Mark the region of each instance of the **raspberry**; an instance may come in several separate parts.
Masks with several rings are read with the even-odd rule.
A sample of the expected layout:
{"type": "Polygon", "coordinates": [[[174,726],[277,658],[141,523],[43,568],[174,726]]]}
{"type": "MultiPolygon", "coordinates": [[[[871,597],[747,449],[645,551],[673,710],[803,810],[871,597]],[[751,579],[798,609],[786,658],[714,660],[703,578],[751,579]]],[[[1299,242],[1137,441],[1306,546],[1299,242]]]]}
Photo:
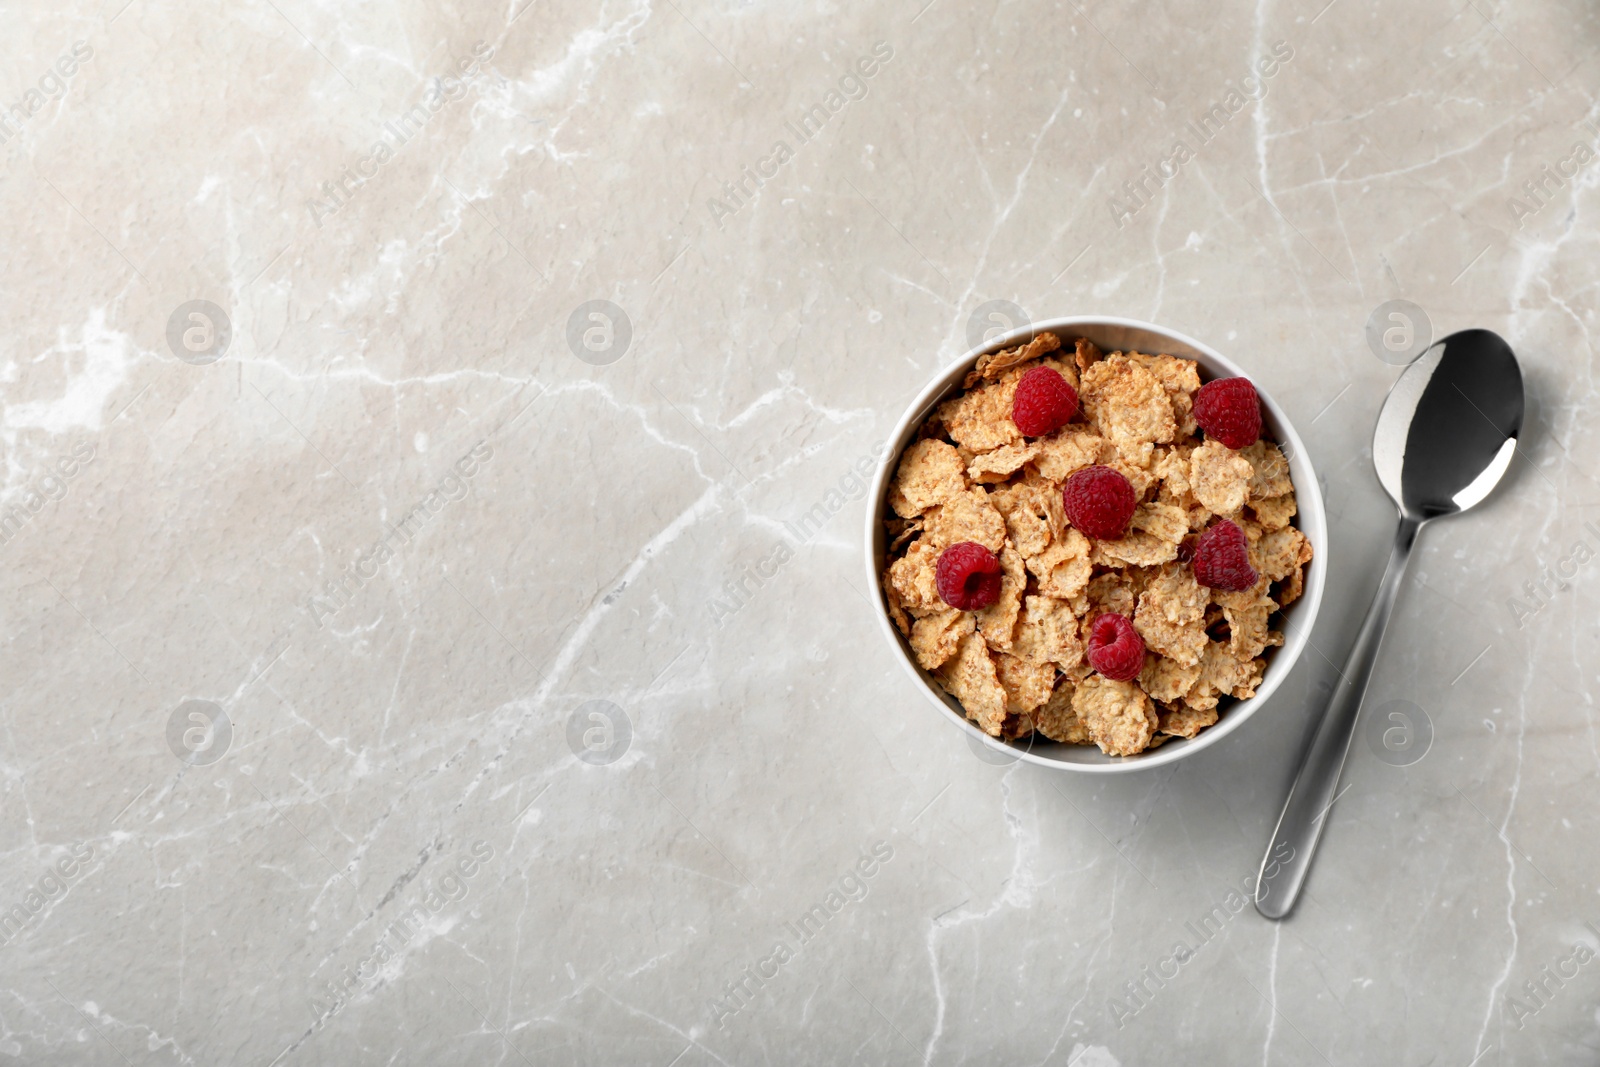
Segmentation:
{"type": "Polygon", "coordinates": [[[1195,546],[1193,556],[1193,570],[1197,581],[1203,586],[1224,591],[1241,591],[1249,589],[1256,584],[1259,576],[1250,563],[1247,539],[1241,528],[1231,521],[1222,518],[1201,534],[1195,546]]]}
{"type": "Polygon", "coordinates": [[[1122,537],[1137,506],[1137,497],[1129,481],[1118,471],[1103,465],[1094,465],[1078,470],[1069,476],[1063,487],[1063,504],[1066,515],[1072,525],[1089,537],[1104,540],[1114,540],[1122,537]]]}
{"type": "Polygon", "coordinates": [[[966,611],[974,611],[987,607],[998,599],[1001,588],[1002,567],[995,554],[983,545],[968,541],[951,545],[941,554],[935,569],[936,586],[942,599],[951,607],[966,611]]]}
{"type": "Polygon", "coordinates": [[[1247,378],[1216,379],[1204,385],[1194,397],[1193,414],[1196,421],[1208,436],[1235,450],[1244,448],[1259,440],[1262,422],[1259,398],[1253,385],[1247,378]]]}
{"type": "Polygon", "coordinates": [[[1104,677],[1117,681],[1131,681],[1139,675],[1144,663],[1145,643],[1128,618],[1119,614],[1107,613],[1097,617],[1092,625],[1087,648],[1087,657],[1091,666],[1104,677]]]}
{"type": "Polygon", "coordinates": [[[1039,366],[1028,371],[1019,381],[1014,396],[1012,408],[1012,420],[1025,436],[1034,437],[1050,434],[1069,421],[1077,413],[1079,400],[1076,390],[1055,370],[1049,367],[1039,366]]]}

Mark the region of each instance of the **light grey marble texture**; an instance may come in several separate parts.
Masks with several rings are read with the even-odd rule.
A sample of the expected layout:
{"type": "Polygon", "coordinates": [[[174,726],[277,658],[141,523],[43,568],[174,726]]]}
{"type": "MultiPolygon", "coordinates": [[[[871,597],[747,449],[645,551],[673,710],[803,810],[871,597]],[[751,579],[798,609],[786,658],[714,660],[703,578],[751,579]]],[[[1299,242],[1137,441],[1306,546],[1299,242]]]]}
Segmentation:
{"type": "Polygon", "coordinates": [[[1600,20],[1579,0],[1120,4],[1099,0],[834,4],[673,0],[509,0],[496,4],[35,0],[3,14],[0,486],[0,1058],[23,1064],[1222,1064],[1590,1064],[1600,1058],[1596,624],[1600,539],[1594,352],[1600,20]],[[1161,772],[1100,781],[981,758],[895,666],[863,600],[859,467],[925,381],[967,349],[973,314],[998,299],[1035,316],[1100,313],[1150,320],[1205,340],[1245,366],[1286,407],[1326,483],[1330,588],[1309,650],[1278,697],[1224,745],[1161,772]],[[1257,867],[1321,691],[1334,676],[1387,549],[1393,514],[1369,467],[1370,426],[1397,369],[1365,341],[1373,309],[1400,298],[1424,308],[1433,335],[1483,325],[1510,339],[1527,371],[1529,427],[1505,487],[1479,511],[1425,531],[1372,691],[1426,746],[1359,736],[1301,910],[1278,926],[1227,903],[1257,867]]]}

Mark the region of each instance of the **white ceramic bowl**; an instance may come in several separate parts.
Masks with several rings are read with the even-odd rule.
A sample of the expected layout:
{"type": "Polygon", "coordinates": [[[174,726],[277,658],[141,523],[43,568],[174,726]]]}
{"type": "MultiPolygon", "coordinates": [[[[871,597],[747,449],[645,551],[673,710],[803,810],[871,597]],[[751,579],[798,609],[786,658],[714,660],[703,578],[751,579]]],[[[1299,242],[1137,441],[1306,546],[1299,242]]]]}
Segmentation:
{"type": "Polygon", "coordinates": [[[975,741],[999,753],[1049,767],[1088,773],[1119,773],[1167,765],[1219,742],[1240,728],[1278,689],[1303,650],[1320,605],[1326,572],[1326,518],[1320,485],[1299,436],[1259,380],[1210,347],[1188,337],[1145,322],[1111,317],[1079,316],[1042,321],[1014,331],[972,351],[933,380],[910,405],[895,428],[868,497],[865,563],[878,622],[895,655],[933,705],[975,741]],[[1299,508],[1294,523],[1311,542],[1315,554],[1307,569],[1302,597],[1285,609],[1285,645],[1266,651],[1267,665],[1255,697],[1228,706],[1217,723],[1190,739],[1173,738],[1156,749],[1130,757],[1109,757],[1092,745],[1068,745],[1036,737],[1015,744],[989,737],[968,719],[955,699],[944,692],[916,662],[908,643],[890,619],[881,584],[887,546],[884,522],[889,484],[902,452],[933,408],[953,393],[981,355],[1025,342],[1043,331],[1055,332],[1068,346],[1074,337],[1086,337],[1104,351],[1128,350],[1195,359],[1203,380],[1236,376],[1251,377],[1261,399],[1265,429],[1287,454],[1299,508]]]}

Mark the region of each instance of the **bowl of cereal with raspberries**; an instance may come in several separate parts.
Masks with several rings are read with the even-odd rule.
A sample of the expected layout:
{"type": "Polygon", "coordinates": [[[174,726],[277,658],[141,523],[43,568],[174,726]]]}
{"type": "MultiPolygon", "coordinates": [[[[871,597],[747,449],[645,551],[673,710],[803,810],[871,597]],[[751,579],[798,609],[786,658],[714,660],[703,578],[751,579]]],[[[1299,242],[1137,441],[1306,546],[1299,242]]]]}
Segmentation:
{"type": "Polygon", "coordinates": [[[902,661],[937,705],[976,739],[1031,762],[1084,771],[1120,771],[1166,764],[1222,739],[1269,699],[1300,655],[1321,599],[1326,522],[1317,478],[1291,425],[1259,384],[1215,350],[1180,334],[1134,320],[1083,317],[1039,322],[976,350],[945,372],[914,401],[896,429],[869,498],[867,553],[882,626],[902,661]]]}

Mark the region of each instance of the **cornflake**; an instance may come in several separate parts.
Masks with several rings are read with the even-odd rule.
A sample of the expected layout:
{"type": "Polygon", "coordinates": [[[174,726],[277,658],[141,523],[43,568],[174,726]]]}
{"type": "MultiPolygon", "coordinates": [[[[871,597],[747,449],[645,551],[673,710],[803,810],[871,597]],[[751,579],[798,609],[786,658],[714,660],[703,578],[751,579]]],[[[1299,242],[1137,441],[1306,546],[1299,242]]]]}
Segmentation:
{"type": "Polygon", "coordinates": [[[1192,665],[1186,666],[1162,656],[1149,656],[1139,678],[1139,684],[1151,698],[1164,704],[1172,704],[1190,690],[1201,674],[1201,668],[1198,661],[1192,665]]]}
{"type": "Polygon", "coordinates": [[[1275,582],[1287,577],[1297,568],[1309,562],[1312,557],[1311,545],[1298,529],[1288,527],[1262,534],[1254,546],[1253,563],[1259,572],[1275,582]]]}
{"type": "Polygon", "coordinates": [[[1087,725],[1072,707],[1075,685],[1071,680],[1064,677],[1059,680],[1047,701],[1033,712],[1032,718],[1038,731],[1050,740],[1072,744],[1088,744],[1092,742],[1087,725]]]}
{"type": "Polygon", "coordinates": [[[997,676],[1006,695],[1008,712],[1020,714],[1031,713],[1046,701],[1051,694],[1056,676],[1055,666],[1022,658],[1005,653],[995,656],[997,676]]]}
{"type": "Polygon", "coordinates": [[[1187,436],[1196,433],[1197,427],[1192,415],[1192,397],[1201,387],[1197,364],[1192,360],[1182,359],[1168,355],[1144,355],[1129,352],[1128,357],[1148,370],[1162,385],[1171,404],[1180,435],[1187,436]]]}
{"type": "Polygon", "coordinates": [[[1108,462],[1115,457],[1115,450],[1100,436],[1081,428],[1069,426],[1036,441],[1037,451],[1032,459],[1033,465],[1040,475],[1054,482],[1064,482],[1071,473],[1084,467],[1108,462]]]}
{"type": "Polygon", "coordinates": [[[1027,462],[1033,459],[1039,450],[1038,442],[1018,442],[975,456],[967,468],[967,474],[973,481],[988,483],[1005,481],[1008,476],[1019,469],[1027,462]]]}
{"type": "Polygon", "coordinates": [[[989,735],[999,737],[1006,714],[1006,693],[999,683],[994,662],[982,637],[974,632],[962,638],[955,658],[944,665],[937,676],[946,689],[960,702],[968,717],[989,735]]]}
{"type": "Polygon", "coordinates": [[[910,643],[920,666],[930,671],[939,667],[954,655],[962,640],[974,630],[973,613],[952,609],[917,619],[912,623],[910,643]]]}
{"type": "Polygon", "coordinates": [[[1010,418],[1016,382],[995,382],[980,386],[955,399],[942,403],[935,414],[953,441],[975,453],[987,452],[1022,440],[1022,435],[1010,418]]]}
{"type": "Polygon", "coordinates": [[[922,439],[908,447],[901,460],[889,492],[888,502],[898,516],[908,519],[919,515],[931,507],[944,503],[956,494],[965,491],[968,485],[959,453],[948,443],[935,439],[922,439]]]}
{"type": "Polygon", "coordinates": [[[1189,529],[1186,514],[1178,507],[1161,503],[1149,503],[1139,505],[1130,521],[1130,532],[1119,540],[1101,542],[1099,548],[1111,562],[1143,566],[1154,566],[1176,559],[1179,544],[1189,529]]]}
{"type": "Polygon", "coordinates": [[[921,533],[923,526],[923,522],[921,518],[906,520],[887,520],[886,524],[889,528],[891,539],[888,550],[892,553],[898,551],[900,547],[921,533]],[[896,529],[895,523],[899,524],[896,529]]]}
{"type": "Polygon", "coordinates": [[[1257,659],[1239,659],[1231,654],[1226,643],[1213,641],[1209,644],[1202,658],[1200,676],[1183,699],[1184,703],[1197,710],[1214,709],[1222,695],[1230,695],[1243,699],[1253,695],[1261,677],[1264,661],[1257,659]]]}
{"type": "Polygon", "coordinates": [[[1083,661],[1084,645],[1079,633],[1077,617],[1072,612],[1070,603],[1053,597],[1031,595],[1026,597],[1013,648],[1017,655],[1040,662],[1049,662],[1067,670],[1075,668],[1083,661]]]}
{"type": "Polygon", "coordinates": [[[1026,583],[1026,575],[1022,558],[1016,550],[1007,545],[999,554],[1002,571],[1001,591],[997,600],[988,607],[974,612],[977,628],[991,648],[997,650],[1009,650],[1013,643],[1013,637],[1026,583]]]}
{"type": "Polygon", "coordinates": [[[1303,590],[1303,567],[1313,558],[1310,542],[1294,526],[1262,534],[1255,548],[1253,562],[1259,572],[1269,580],[1280,583],[1280,588],[1276,598],[1278,606],[1282,609],[1300,597],[1303,590]]]}
{"type": "Polygon", "coordinates": [[[947,607],[937,591],[935,570],[940,550],[925,539],[919,539],[910,546],[905,555],[890,565],[885,576],[890,601],[897,604],[911,614],[919,616],[943,610],[947,607]]]}
{"type": "Polygon", "coordinates": [[[1198,733],[1219,721],[1230,701],[1254,696],[1263,676],[1266,650],[1284,641],[1272,624],[1277,612],[1301,596],[1313,547],[1293,524],[1298,510],[1287,461],[1276,444],[1263,440],[1237,451],[1200,436],[1193,419],[1193,398],[1201,384],[1195,361],[1164,354],[1104,353],[1086,339],[1064,339],[1046,331],[1029,342],[980,358],[959,394],[940,403],[897,462],[884,517],[889,548],[883,579],[885,605],[916,659],[989,736],[1011,741],[1035,734],[1060,743],[1094,744],[1111,756],[1131,755],[1198,733]],[[1110,466],[1129,480],[1137,502],[1125,536],[1094,541],[1066,522],[1062,485],[1073,472],[1094,464],[1110,466]],[[1234,594],[1200,587],[1181,546],[1221,517],[1235,521],[1244,533],[1259,580],[1254,588],[1234,594]],[[1001,565],[1000,596],[974,613],[951,609],[936,592],[936,562],[948,545],[976,541],[998,554],[1001,565]],[[1016,384],[1030,369],[1052,367],[1080,391],[1081,413],[1053,434],[1027,439],[1009,418],[1016,384]],[[1109,611],[1128,617],[1147,645],[1143,670],[1133,682],[1110,681],[1092,670],[1084,654],[1094,619],[1109,611]]]}
{"type": "Polygon", "coordinates": [[[1287,579],[1282,582],[1276,599],[1281,610],[1299,598],[1303,592],[1303,571],[1298,568],[1287,579]]]}
{"type": "Polygon", "coordinates": [[[1209,440],[1193,451],[1190,461],[1189,480],[1190,489],[1200,504],[1216,515],[1226,515],[1238,510],[1246,502],[1252,469],[1249,462],[1219,441],[1209,440]]]}
{"type": "Polygon", "coordinates": [[[1283,644],[1283,634],[1268,630],[1267,619],[1278,607],[1267,595],[1268,579],[1263,575],[1253,588],[1240,592],[1213,591],[1213,597],[1221,606],[1230,631],[1229,649],[1234,658],[1248,660],[1260,655],[1267,646],[1283,644]]]}
{"type": "Polygon", "coordinates": [[[1151,373],[1119,352],[1091,365],[1082,375],[1081,400],[1088,415],[1122,456],[1134,467],[1149,466],[1155,443],[1171,442],[1177,432],[1177,425],[1163,385],[1151,373]]]}
{"type": "Polygon", "coordinates": [[[1052,537],[1058,539],[1064,537],[1068,526],[1065,514],[1063,497],[1060,484],[1049,480],[1035,471],[1028,469],[1021,484],[1029,486],[1035,491],[1035,496],[1050,527],[1052,537]]]}
{"type": "Polygon", "coordinates": [[[1291,492],[1277,497],[1250,501],[1249,507],[1264,530],[1272,531],[1284,529],[1297,512],[1297,505],[1295,495],[1291,492]]]}
{"type": "Polygon", "coordinates": [[[929,510],[925,520],[925,538],[941,548],[961,542],[972,541],[998,553],[1005,541],[1005,524],[1000,514],[989,501],[987,492],[980,486],[954,495],[944,503],[929,510]]]}
{"type": "Polygon", "coordinates": [[[1189,444],[1178,444],[1157,449],[1151,470],[1161,484],[1160,498],[1185,510],[1198,504],[1193,496],[1189,480],[1190,461],[1196,446],[1189,444]]]}
{"type": "Polygon", "coordinates": [[[1134,490],[1136,497],[1142,500],[1156,483],[1158,477],[1151,471],[1142,467],[1132,466],[1122,461],[1119,454],[1117,458],[1113,459],[1107,464],[1120,473],[1127,479],[1134,490]]]}
{"type": "Polygon", "coordinates": [[[1160,723],[1148,697],[1136,684],[1111,680],[1095,673],[1076,686],[1073,698],[1073,709],[1084,721],[1091,738],[1106,755],[1118,756],[1132,755],[1146,749],[1160,723]]]}
{"type": "Polygon", "coordinates": [[[1080,372],[1085,371],[1094,363],[1104,358],[1101,352],[1092,342],[1084,338],[1078,338],[1075,343],[1075,361],[1080,372]]]}
{"type": "MultiPolygon", "coordinates": [[[[1199,585],[1189,567],[1168,563],[1148,584],[1139,598],[1133,621],[1135,629],[1145,641],[1147,649],[1184,667],[1191,667],[1198,663],[1207,643],[1204,619],[1210,591],[1199,585]]],[[[1158,699],[1172,700],[1175,696],[1161,697],[1152,692],[1158,699]]]]}
{"type": "Polygon", "coordinates": [[[1192,739],[1204,728],[1215,724],[1218,720],[1218,714],[1214,708],[1200,709],[1185,707],[1170,709],[1164,709],[1159,712],[1159,733],[1168,735],[1192,739]]]}
{"type": "Polygon", "coordinates": [[[1027,568],[1037,577],[1039,592],[1068,600],[1079,593],[1089,581],[1092,571],[1090,556],[1091,546],[1088,538],[1075,529],[1068,528],[1063,537],[1037,556],[1027,559],[1027,568]]]}
{"type": "Polygon", "coordinates": [[[990,493],[990,503],[1002,514],[1010,541],[1024,557],[1038,556],[1049,546],[1052,536],[1048,505],[1040,497],[1036,487],[1024,483],[1008,486],[990,493]]]}
{"type": "Polygon", "coordinates": [[[1252,500],[1262,500],[1280,496],[1293,490],[1288,462],[1276,444],[1263,440],[1254,443],[1237,453],[1252,465],[1249,489],[1249,495],[1252,500]]]}
{"type": "MultiPolygon", "coordinates": [[[[1023,345],[979,357],[974,369],[965,378],[963,387],[970,389],[981,381],[998,378],[1003,371],[1034,360],[1061,347],[1061,342],[1056,334],[1046,331],[1023,345]]],[[[1068,381],[1075,385],[1076,373],[1068,381]]]]}
{"type": "Polygon", "coordinates": [[[1030,736],[1034,728],[1033,720],[1030,715],[1008,712],[1002,724],[1000,737],[1005,740],[1016,740],[1030,736]]]}
{"type": "Polygon", "coordinates": [[[1132,617],[1143,586],[1140,572],[1135,569],[1125,572],[1114,571],[1095,576],[1087,586],[1084,608],[1079,613],[1086,629],[1096,615],[1107,613],[1123,614],[1132,617]]]}

